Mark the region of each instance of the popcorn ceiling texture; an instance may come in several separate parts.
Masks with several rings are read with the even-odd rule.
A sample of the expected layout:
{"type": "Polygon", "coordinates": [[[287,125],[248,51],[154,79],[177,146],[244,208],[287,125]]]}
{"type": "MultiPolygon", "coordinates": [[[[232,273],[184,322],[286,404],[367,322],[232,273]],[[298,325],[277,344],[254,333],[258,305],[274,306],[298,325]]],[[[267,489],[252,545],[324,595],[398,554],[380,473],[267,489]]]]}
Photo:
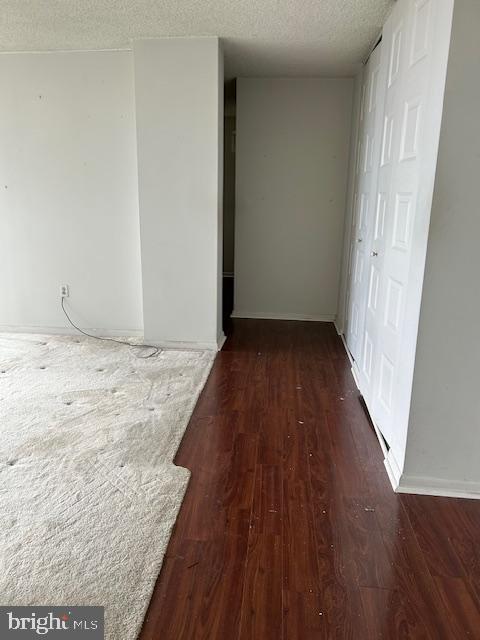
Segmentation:
{"type": "Polygon", "coordinates": [[[353,75],[371,47],[394,0],[229,0],[54,0],[2,0],[0,16],[0,51],[32,51],[119,48],[130,48],[132,40],[151,37],[216,35],[224,39],[227,77],[246,76],[282,76],[353,75]]]}
{"type": "Polygon", "coordinates": [[[211,352],[164,351],[157,357],[142,360],[129,348],[82,338],[0,334],[0,592],[5,605],[96,605],[105,607],[107,640],[133,640],[139,632],[189,478],[188,470],[174,465],[172,461],[196,401],[208,375],[215,355],[211,352]]]}

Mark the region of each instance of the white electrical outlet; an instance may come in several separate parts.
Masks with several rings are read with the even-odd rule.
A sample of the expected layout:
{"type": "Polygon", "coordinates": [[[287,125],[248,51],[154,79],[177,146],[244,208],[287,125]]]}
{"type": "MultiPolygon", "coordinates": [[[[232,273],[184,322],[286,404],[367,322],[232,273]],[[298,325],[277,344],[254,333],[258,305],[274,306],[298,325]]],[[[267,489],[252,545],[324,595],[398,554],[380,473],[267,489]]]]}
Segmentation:
{"type": "Polygon", "coordinates": [[[68,298],[69,296],[69,285],[65,284],[63,286],[62,284],[60,288],[61,290],[61,297],[64,298],[68,298]]]}

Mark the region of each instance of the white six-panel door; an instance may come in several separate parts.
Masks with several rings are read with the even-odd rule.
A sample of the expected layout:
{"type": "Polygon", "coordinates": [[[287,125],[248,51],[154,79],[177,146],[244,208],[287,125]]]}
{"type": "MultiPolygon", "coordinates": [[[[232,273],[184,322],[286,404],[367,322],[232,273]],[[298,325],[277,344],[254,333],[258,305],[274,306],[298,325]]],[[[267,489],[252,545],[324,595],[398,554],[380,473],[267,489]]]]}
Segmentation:
{"type": "Polygon", "coordinates": [[[380,294],[381,315],[379,319],[376,352],[376,371],[371,408],[372,416],[389,443],[393,441],[401,409],[400,404],[410,393],[412,382],[408,363],[415,351],[416,341],[404,342],[408,323],[418,323],[420,295],[416,295],[418,308],[408,307],[408,300],[415,288],[420,293],[422,287],[423,265],[414,264],[412,270],[412,253],[426,255],[427,236],[419,230],[427,228],[430,215],[431,200],[425,199],[421,181],[429,182],[433,191],[439,132],[439,125],[431,117],[432,102],[432,85],[437,80],[436,68],[441,62],[433,55],[435,38],[450,38],[450,23],[446,20],[448,0],[442,0],[443,5],[436,0],[404,0],[397,4],[384,29],[387,72],[387,83],[384,118],[383,147],[391,150],[388,163],[379,169],[379,189],[387,199],[387,212],[385,228],[386,241],[384,250],[380,294]]]}
{"type": "Polygon", "coordinates": [[[375,196],[380,140],[378,133],[383,103],[383,89],[380,74],[381,49],[379,45],[372,53],[364,71],[361,92],[359,133],[357,149],[356,174],[356,186],[354,196],[354,215],[350,267],[349,307],[346,340],[349,348],[355,360],[360,361],[363,342],[365,315],[364,301],[368,284],[367,263],[371,234],[373,204],[375,196]]]}
{"type": "Polygon", "coordinates": [[[375,65],[377,82],[376,93],[375,131],[374,136],[379,145],[375,151],[375,166],[372,172],[372,181],[369,202],[368,231],[366,235],[364,273],[365,281],[365,288],[360,308],[362,335],[360,341],[360,348],[356,358],[355,372],[367,404],[371,401],[375,369],[375,348],[380,309],[379,302],[381,277],[380,277],[383,259],[383,248],[385,229],[386,201],[378,190],[379,171],[382,167],[382,159],[385,153],[383,139],[383,126],[386,70],[383,62],[384,54],[383,40],[371,56],[376,55],[375,65]]]}
{"type": "Polygon", "coordinates": [[[375,117],[361,114],[360,139],[362,145],[366,145],[365,138],[378,139],[369,176],[360,168],[357,179],[357,192],[369,201],[364,221],[357,202],[357,227],[353,238],[347,342],[355,361],[354,368],[362,392],[374,421],[388,443],[394,443],[400,420],[406,421],[411,386],[427,236],[440,127],[441,100],[446,66],[445,47],[434,46],[438,38],[450,38],[452,0],[398,0],[383,30],[381,47],[376,50],[377,55],[365,70],[366,87],[375,68],[378,85],[375,117]],[[354,244],[360,237],[362,246],[360,250],[354,244]]]}

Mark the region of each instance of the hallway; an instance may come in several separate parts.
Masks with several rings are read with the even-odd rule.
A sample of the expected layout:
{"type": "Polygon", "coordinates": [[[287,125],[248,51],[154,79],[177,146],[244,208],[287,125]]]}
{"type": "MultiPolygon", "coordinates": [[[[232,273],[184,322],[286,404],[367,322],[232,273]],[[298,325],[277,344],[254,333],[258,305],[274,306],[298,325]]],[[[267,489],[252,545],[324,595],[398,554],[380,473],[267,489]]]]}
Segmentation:
{"type": "Polygon", "coordinates": [[[480,638],[480,501],[394,494],[384,468],[381,449],[363,409],[344,349],[332,323],[249,320],[235,320],[224,349],[219,353],[176,458],[176,464],[187,467],[193,474],[169,545],[140,638],[144,640],[321,640],[418,639],[450,639],[480,638]]]}

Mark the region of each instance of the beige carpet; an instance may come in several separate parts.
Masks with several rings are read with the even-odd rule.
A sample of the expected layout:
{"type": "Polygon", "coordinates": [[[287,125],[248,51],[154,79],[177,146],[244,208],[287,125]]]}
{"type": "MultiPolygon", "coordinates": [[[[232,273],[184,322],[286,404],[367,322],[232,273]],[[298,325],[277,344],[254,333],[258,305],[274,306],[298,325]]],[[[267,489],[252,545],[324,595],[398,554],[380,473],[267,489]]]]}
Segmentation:
{"type": "Polygon", "coordinates": [[[3,605],[104,605],[108,640],[134,640],[139,631],[188,481],[189,472],[174,465],[172,461],[196,401],[210,370],[215,355],[210,352],[165,351],[150,359],[140,359],[141,351],[81,337],[0,334],[0,591],[3,605]]]}

